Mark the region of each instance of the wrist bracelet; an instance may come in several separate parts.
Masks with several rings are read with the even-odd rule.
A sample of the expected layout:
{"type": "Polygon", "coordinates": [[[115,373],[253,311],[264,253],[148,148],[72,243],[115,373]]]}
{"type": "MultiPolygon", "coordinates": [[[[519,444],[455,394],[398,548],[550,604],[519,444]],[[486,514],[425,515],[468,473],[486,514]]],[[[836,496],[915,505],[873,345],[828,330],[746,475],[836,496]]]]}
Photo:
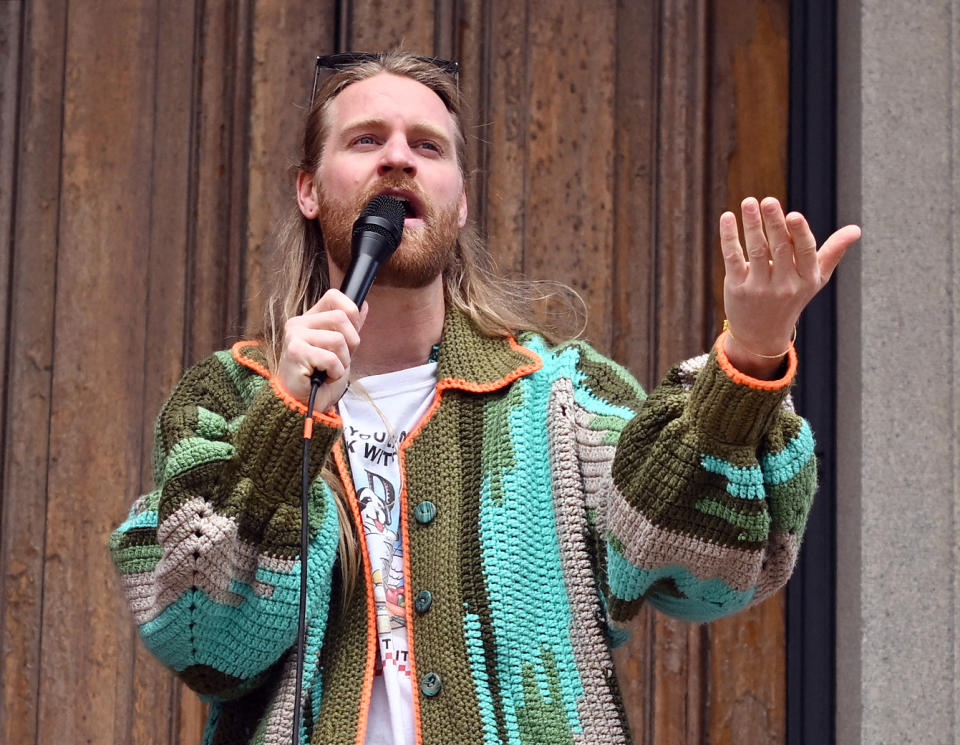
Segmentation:
{"type": "Polygon", "coordinates": [[[763,354],[754,352],[743,345],[734,335],[730,326],[729,321],[725,319],[723,322],[723,331],[727,332],[731,338],[739,344],[741,348],[749,354],[759,358],[775,360],[779,359],[788,354],[789,350],[795,343],[797,336],[797,326],[795,323],[792,337],[788,347],[784,352],[774,355],[763,354]]]}

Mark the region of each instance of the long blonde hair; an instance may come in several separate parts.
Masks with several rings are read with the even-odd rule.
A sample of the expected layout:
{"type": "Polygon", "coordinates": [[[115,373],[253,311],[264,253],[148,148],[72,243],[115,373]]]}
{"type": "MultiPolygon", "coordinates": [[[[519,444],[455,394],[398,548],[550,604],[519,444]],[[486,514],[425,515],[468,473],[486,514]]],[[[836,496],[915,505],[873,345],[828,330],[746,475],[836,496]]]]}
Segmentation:
{"type": "MultiPolygon", "coordinates": [[[[446,304],[465,313],[484,335],[506,337],[525,331],[535,331],[555,342],[579,335],[585,326],[585,306],[574,290],[557,282],[538,282],[506,279],[498,274],[494,260],[471,220],[458,235],[450,265],[442,272],[446,304]]],[[[335,71],[320,89],[310,107],[306,119],[298,171],[316,175],[319,168],[328,131],[328,112],[335,97],[351,84],[385,73],[411,78],[433,91],[443,102],[454,123],[457,162],[465,183],[468,175],[463,103],[456,78],[435,64],[405,52],[391,51],[335,71]]],[[[261,325],[253,334],[261,340],[271,371],[276,369],[282,350],[285,320],[306,312],[329,287],[327,258],[318,221],[306,218],[295,205],[279,232],[277,243],[281,259],[272,293],[267,303],[261,325]]],[[[338,495],[337,506],[340,519],[340,555],[344,591],[350,593],[360,562],[345,492],[330,462],[321,474],[338,495]]]]}

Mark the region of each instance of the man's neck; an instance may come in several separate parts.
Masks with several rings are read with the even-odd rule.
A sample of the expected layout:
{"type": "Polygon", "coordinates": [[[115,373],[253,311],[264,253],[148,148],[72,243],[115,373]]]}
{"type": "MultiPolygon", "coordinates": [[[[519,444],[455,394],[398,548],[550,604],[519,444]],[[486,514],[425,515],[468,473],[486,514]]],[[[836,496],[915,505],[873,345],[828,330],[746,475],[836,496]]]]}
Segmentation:
{"type": "MultiPolygon", "coordinates": [[[[353,354],[351,364],[351,377],[361,377],[397,371],[426,363],[434,346],[440,342],[445,314],[445,308],[442,277],[438,276],[430,285],[415,289],[391,287],[374,284],[367,295],[369,311],[363,327],[360,331],[360,344],[353,354]]],[[[339,286],[343,275],[332,265],[330,271],[331,286],[339,286]]]]}

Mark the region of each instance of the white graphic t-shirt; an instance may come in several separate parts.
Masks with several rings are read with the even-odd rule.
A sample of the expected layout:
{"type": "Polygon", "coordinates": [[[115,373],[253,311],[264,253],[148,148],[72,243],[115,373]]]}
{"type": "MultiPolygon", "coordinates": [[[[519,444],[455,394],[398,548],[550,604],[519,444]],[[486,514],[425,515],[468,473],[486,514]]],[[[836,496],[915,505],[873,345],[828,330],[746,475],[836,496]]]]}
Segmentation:
{"type": "Polygon", "coordinates": [[[370,558],[377,618],[378,653],[365,741],[365,745],[413,745],[414,739],[411,678],[407,657],[409,650],[404,610],[406,595],[400,527],[400,495],[402,487],[398,456],[399,445],[425,414],[434,400],[437,363],[431,363],[387,374],[366,377],[352,383],[338,405],[344,426],[344,435],[370,558]]]}

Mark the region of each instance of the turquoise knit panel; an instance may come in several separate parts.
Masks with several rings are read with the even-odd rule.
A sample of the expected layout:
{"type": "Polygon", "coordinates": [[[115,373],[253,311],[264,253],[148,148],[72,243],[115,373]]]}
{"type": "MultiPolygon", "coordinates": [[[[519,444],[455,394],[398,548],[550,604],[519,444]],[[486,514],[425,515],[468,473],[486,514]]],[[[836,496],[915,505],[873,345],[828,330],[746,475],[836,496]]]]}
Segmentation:
{"type": "MultiPolygon", "coordinates": [[[[547,429],[534,423],[545,422],[550,386],[537,386],[538,375],[516,381],[507,397],[510,443],[497,443],[498,461],[486,465],[480,503],[481,552],[491,607],[492,625],[499,655],[496,667],[509,743],[520,745],[550,741],[581,729],[577,708],[583,693],[569,635],[572,614],[566,593],[555,526],[547,429]],[[539,740],[524,738],[535,722],[540,723],[539,740]]],[[[555,371],[546,372],[547,365],[562,364],[571,368],[572,350],[564,361],[545,356],[545,378],[553,378],[555,371]]]]}

